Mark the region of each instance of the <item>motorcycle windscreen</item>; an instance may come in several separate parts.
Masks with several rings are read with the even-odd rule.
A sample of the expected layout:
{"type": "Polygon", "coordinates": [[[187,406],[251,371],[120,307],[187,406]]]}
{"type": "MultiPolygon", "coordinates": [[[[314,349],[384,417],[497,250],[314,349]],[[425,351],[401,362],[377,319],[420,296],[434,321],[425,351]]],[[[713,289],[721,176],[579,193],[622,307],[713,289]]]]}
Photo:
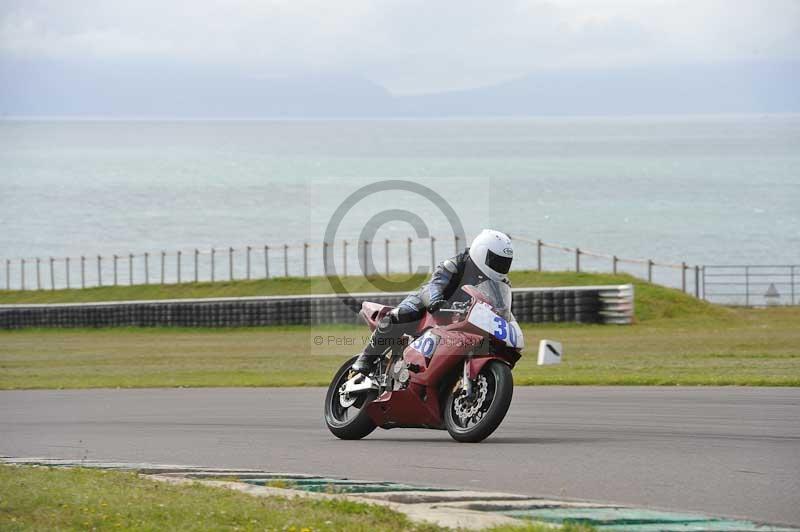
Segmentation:
{"type": "Polygon", "coordinates": [[[497,314],[509,321],[513,321],[513,315],[511,315],[512,295],[511,289],[509,285],[505,283],[488,279],[478,284],[475,289],[482,294],[493,310],[497,314]]]}
{"type": "Polygon", "coordinates": [[[468,322],[485,331],[491,334],[497,339],[504,342],[510,347],[521,349],[524,347],[524,339],[521,329],[515,319],[510,321],[494,312],[490,306],[479,301],[473,308],[468,317],[468,322]]]}

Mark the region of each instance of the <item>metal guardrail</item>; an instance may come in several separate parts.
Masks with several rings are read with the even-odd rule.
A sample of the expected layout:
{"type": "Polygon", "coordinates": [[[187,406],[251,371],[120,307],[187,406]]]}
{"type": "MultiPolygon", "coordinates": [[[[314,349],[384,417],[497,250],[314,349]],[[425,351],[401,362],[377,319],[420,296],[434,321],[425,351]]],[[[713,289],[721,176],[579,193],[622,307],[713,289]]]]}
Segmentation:
{"type": "Polygon", "coordinates": [[[800,304],[800,265],[707,265],[702,268],[702,298],[713,303],[740,306],[771,306],[800,304]]]}

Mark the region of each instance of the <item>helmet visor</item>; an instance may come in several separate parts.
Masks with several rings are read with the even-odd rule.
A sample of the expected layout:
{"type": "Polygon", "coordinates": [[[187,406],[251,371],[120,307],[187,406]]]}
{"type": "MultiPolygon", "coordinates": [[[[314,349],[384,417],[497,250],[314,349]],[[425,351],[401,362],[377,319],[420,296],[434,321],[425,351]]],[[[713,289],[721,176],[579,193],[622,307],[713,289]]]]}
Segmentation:
{"type": "Polygon", "coordinates": [[[503,274],[507,274],[510,269],[512,261],[512,257],[506,257],[496,254],[490,250],[487,250],[487,253],[485,263],[488,267],[497,272],[503,274]]]}

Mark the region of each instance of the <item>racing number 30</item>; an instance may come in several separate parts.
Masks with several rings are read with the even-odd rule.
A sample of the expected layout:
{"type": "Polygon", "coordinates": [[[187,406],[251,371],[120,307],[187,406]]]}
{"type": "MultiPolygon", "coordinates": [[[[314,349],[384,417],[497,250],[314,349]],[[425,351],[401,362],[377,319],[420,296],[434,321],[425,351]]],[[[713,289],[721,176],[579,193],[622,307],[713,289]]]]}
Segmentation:
{"type": "Polygon", "coordinates": [[[516,346],[516,332],[513,327],[509,327],[508,322],[500,316],[495,316],[494,320],[498,327],[493,331],[495,337],[500,340],[506,340],[508,337],[508,341],[512,346],[516,346]]]}
{"type": "Polygon", "coordinates": [[[426,334],[416,340],[412,343],[412,347],[422,353],[426,358],[430,358],[435,350],[436,344],[435,340],[430,334],[426,333],[426,334]]]}
{"type": "Polygon", "coordinates": [[[495,316],[494,319],[497,325],[497,329],[493,332],[494,336],[500,340],[505,340],[508,334],[508,326],[506,320],[499,316],[495,316]]]}

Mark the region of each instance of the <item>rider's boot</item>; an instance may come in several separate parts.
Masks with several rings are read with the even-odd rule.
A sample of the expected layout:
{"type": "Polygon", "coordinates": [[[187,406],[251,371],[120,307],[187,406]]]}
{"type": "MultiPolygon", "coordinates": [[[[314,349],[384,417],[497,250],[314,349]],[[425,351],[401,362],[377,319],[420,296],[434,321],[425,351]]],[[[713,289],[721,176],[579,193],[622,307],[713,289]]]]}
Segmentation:
{"type": "Polygon", "coordinates": [[[391,316],[387,314],[379,321],[378,326],[373,333],[368,344],[351,367],[355,371],[364,374],[369,374],[372,370],[379,358],[386,350],[394,342],[399,340],[394,322],[391,316]]]}
{"type": "Polygon", "coordinates": [[[370,373],[375,365],[376,361],[378,360],[378,356],[370,352],[369,348],[366,348],[358,357],[352,366],[352,369],[357,372],[366,375],[370,373]]]}

